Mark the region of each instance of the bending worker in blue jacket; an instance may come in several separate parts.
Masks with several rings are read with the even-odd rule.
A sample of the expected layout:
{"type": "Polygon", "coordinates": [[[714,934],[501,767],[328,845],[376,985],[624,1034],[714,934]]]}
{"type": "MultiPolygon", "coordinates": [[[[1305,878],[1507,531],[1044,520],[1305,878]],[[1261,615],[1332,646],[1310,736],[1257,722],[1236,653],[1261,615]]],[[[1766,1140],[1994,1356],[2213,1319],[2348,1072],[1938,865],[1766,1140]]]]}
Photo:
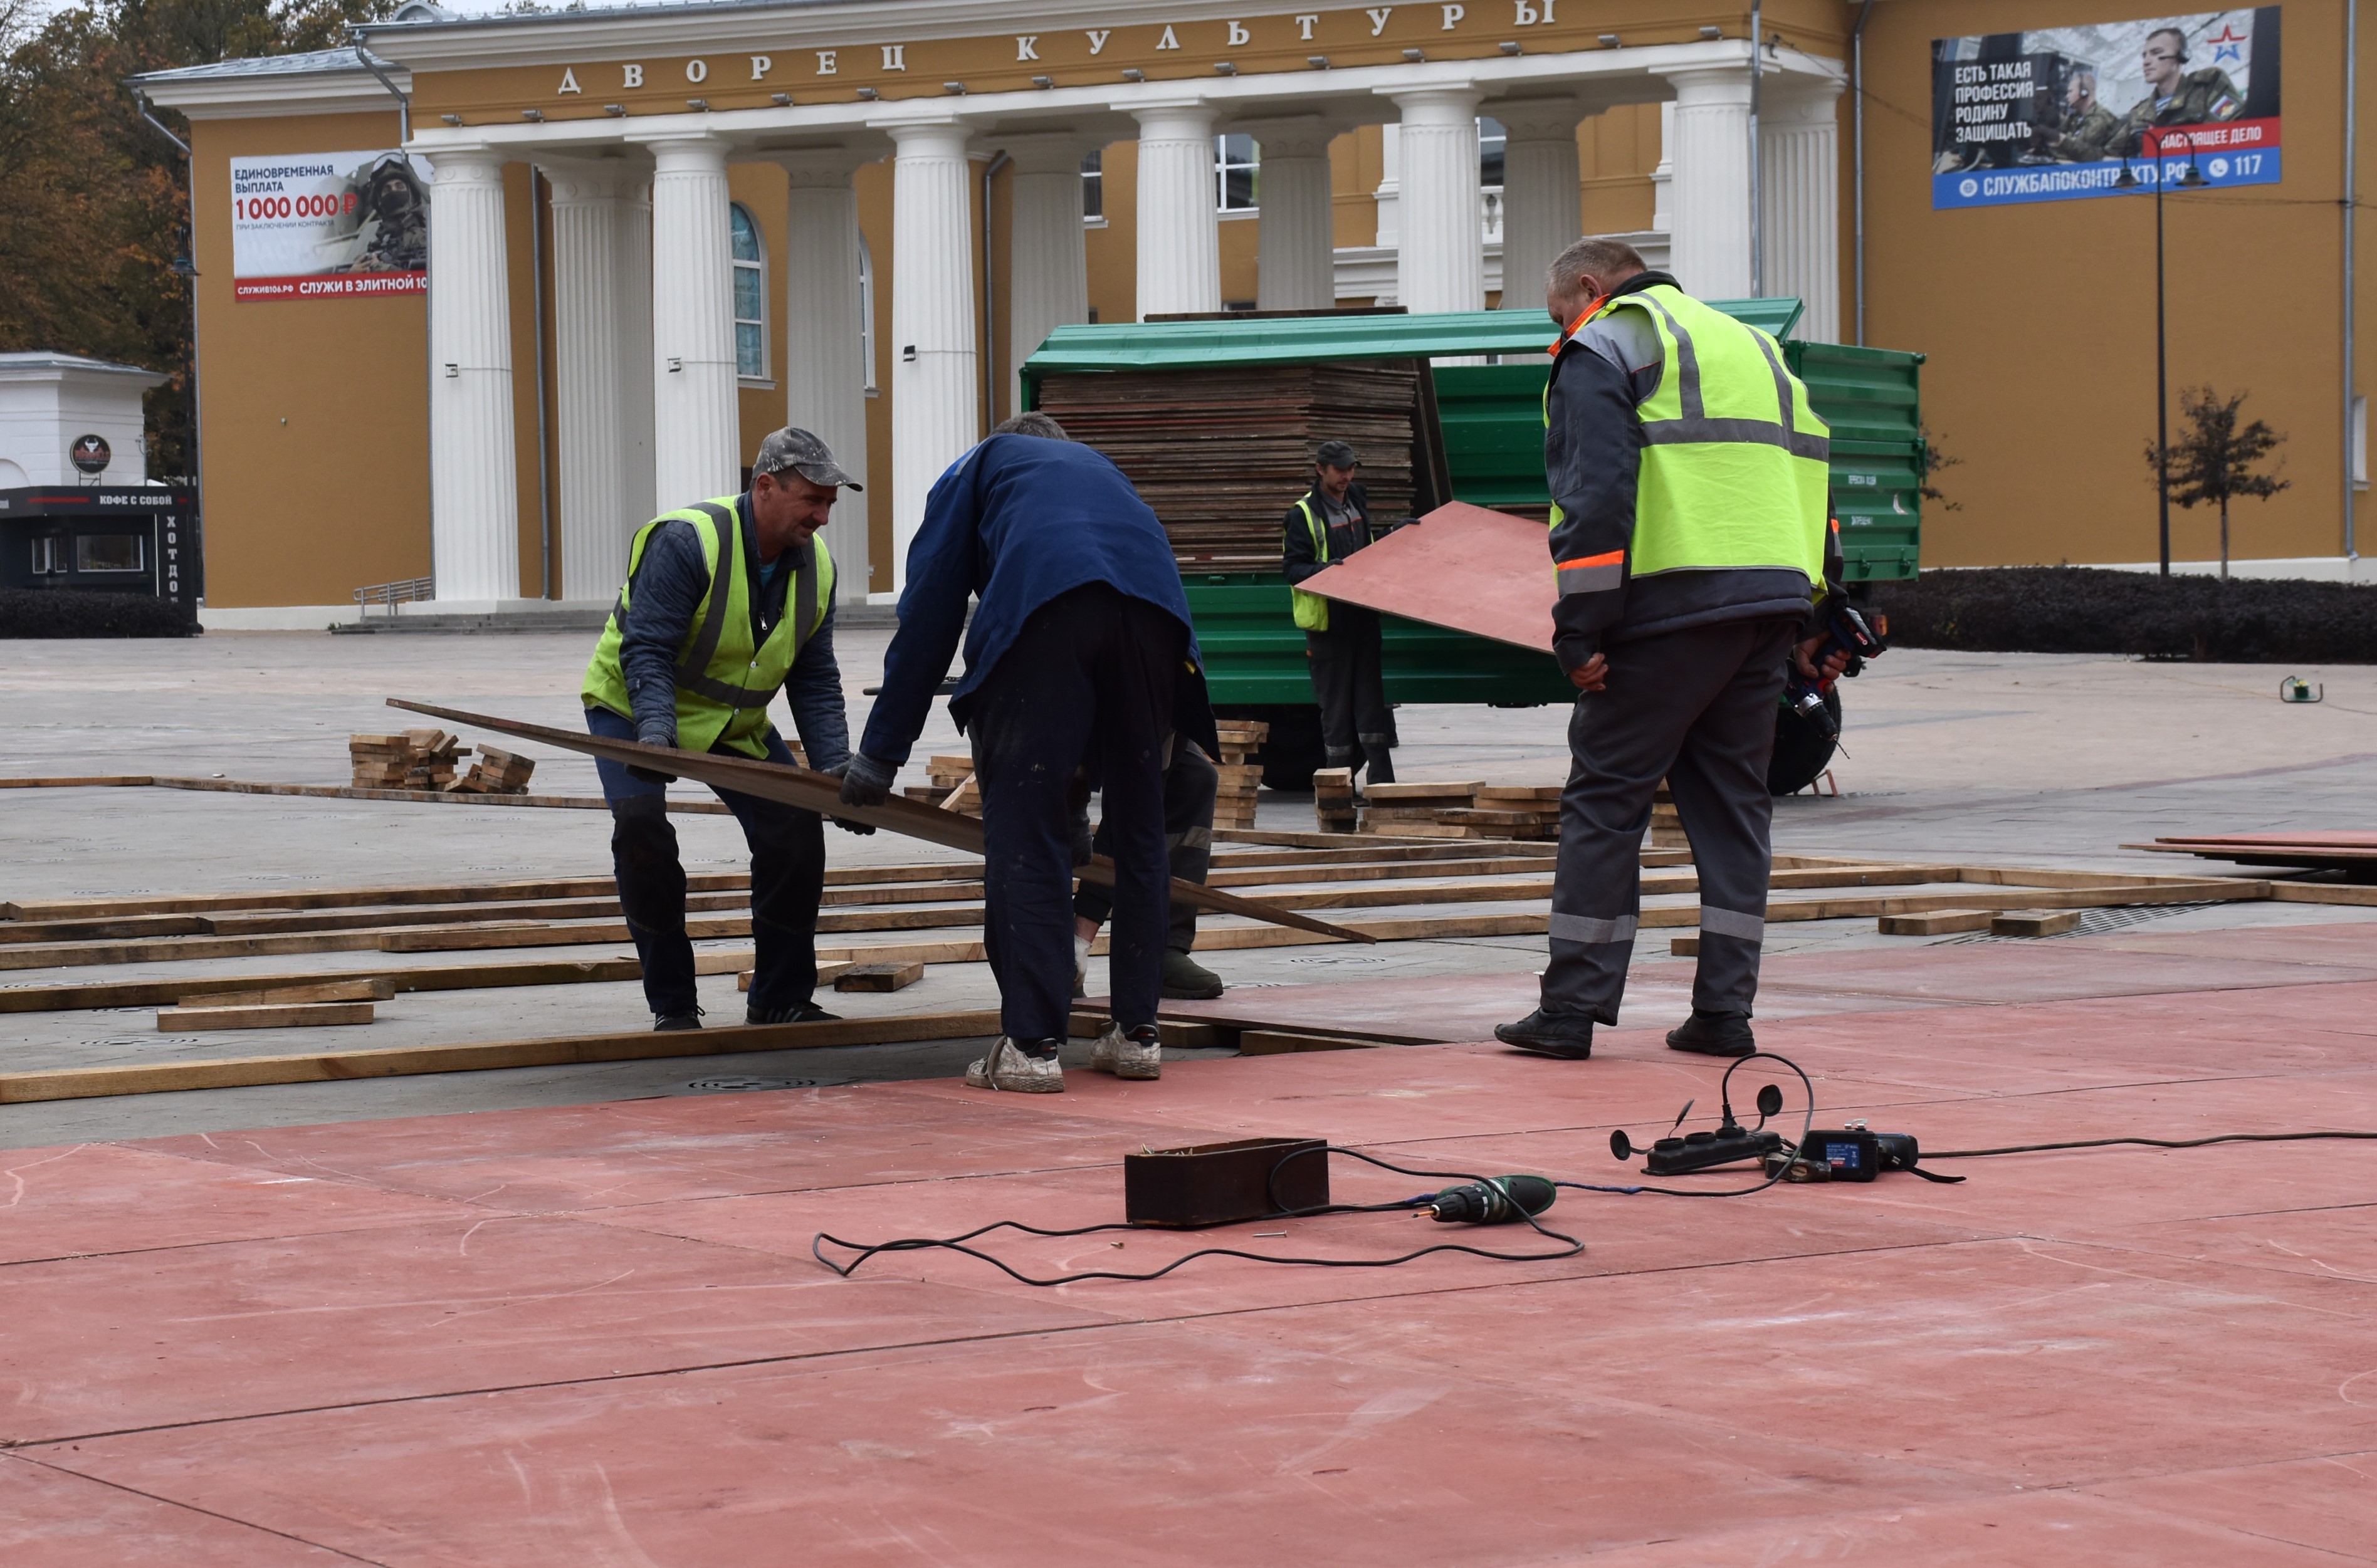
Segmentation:
{"type": "MultiPolygon", "coordinates": [[[[782,689],[814,768],[837,771],[848,754],[847,725],[833,645],[834,565],[818,531],[842,487],[861,488],[815,434],[788,427],[767,437],[754,461],[750,490],[674,510],[644,527],[634,539],[627,580],[584,676],[581,695],[589,730],[597,735],[788,764],[794,759],[768,717],[770,701],[782,689]]],[[[818,1021],[835,1016],[815,1006],[815,932],[825,873],[822,826],[818,814],[724,790],[717,791],[740,822],[752,852],[752,921],[756,958],[746,1018],[751,1024],[818,1021]]],[[[614,817],[613,853],[621,905],[642,966],[646,997],[661,1031],[699,1028],[695,958],[686,926],[687,880],[665,807],[667,775],[598,758],[601,783],[614,817]]]]}
{"type": "Polygon", "coordinates": [[[1155,1023],[1169,897],[1163,778],[1175,732],[1218,754],[1184,590],[1165,529],[1117,468],[1043,414],[1008,420],[937,481],[908,556],[908,579],[879,695],[842,785],[845,804],[879,805],[921,729],[963,633],[968,669],[950,699],[950,716],[972,737],[985,830],[985,944],[1002,997],[1002,1039],[965,1075],[972,1087],[1022,1092],[1061,1092],[1058,1050],[1068,1035],[1074,968],[1072,802],[1079,774],[1103,788],[1104,837],[1117,867],[1111,952],[1112,1025],[1093,1048],[1092,1066],[1129,1079],[1159,1077],[1161,1055],[1155,1023]],[[968,595],[980,599],[969,628],[968,595]]]}

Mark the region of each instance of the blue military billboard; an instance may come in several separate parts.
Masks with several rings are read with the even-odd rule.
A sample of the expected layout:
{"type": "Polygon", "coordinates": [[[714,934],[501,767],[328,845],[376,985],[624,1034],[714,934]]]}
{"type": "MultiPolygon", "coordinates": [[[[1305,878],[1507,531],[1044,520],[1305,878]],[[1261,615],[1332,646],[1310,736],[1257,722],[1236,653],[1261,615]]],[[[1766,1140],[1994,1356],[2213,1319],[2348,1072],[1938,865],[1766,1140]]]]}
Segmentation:
{"type": "Polygon", "coordinates": [[[1933,41],[1934,208],[1982,207],[2120,195],[2179,181],[2191,167],[2196,183],[2222,186],[2275,184],[2282,176],[2280,122],[2280,6],[2270,6],[1933,41]]]}

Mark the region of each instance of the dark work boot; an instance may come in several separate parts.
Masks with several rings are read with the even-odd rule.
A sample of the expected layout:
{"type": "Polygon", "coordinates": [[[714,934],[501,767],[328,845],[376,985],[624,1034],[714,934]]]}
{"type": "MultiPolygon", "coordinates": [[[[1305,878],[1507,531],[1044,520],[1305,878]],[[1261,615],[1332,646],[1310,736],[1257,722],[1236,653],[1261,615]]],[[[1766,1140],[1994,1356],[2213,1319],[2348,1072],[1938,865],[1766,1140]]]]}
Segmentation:
{"type": "Polygon", "coordinates": [[[1363,752],[1367,764],[1364,783],[1373,785],[1393,784],[1396,780],[1391,748],[1387,745],[1366,740],[1363,743],[1363,752]]]}
{"type": "Polygon", "coordinates": [[[701,1009],[698,1006],[685,1012],[655,1015],[654,1032],[676,1032],[687,1030],[699,1030],[701,1027],[701,1009]]]}
{"type": "Polygon", "coordinates": [[[1688,1020],[1666,1035],[1669,1049],[1718,1057],[1741,1057],[1752,1054],[1757,1050],[1748,1012],[1711,1012],[1695,1008],[1688,1020]]]}
{"type": "Polygon", "coordinates": [[[813,1002],[806,1002],[796,1005],[766,1010],[747,1007],[747,1024],[757,1025],[836,1021],[842,1017],[818,1006],[813,1002]]]}
{"type": "Polygon", "coordinates": [[[1583,1015],[1552,1014],[1540,1008],[1517,1023],[1497,1026],[1493,1033],[1499,1040],[1526,1051],[1570,1060],[1584,1060],[1590,1058],[1594,1021],[1583,1015]]]}
{"type": "Polygon", "coordinates": [[[1225,988],[1221,979],[1194,961],[1188,952],[1168,948],[1164,956],[1161,976],[1161,993],[1165,998],[1178,1000],[1202,1000],[1223,996],[1225,988]]]}

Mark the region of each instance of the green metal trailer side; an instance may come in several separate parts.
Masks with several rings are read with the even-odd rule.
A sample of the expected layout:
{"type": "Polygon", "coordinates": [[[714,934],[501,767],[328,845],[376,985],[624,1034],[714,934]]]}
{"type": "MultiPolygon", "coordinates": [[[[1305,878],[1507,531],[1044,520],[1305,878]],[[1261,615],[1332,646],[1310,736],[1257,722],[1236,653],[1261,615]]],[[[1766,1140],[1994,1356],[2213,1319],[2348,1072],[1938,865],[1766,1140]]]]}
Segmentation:
{"type": "MultiPolygon", "coordinates": [[[[1369,360],[1393,361],[1529,356],[1520,362],[1438,366],[1432,373],[1435,408],[1452,497],[1484,506],[1525,511],[1549,505],[1542,468],[1542,406],[1552,327],[1540,312],[1516,310],[1414,315],[1320,315],[1058,327],[1021,368],[1024,407],[1037,407],[1040,383],[1048,375],[1369,360]]],[[[1913,576],[1917,567],[1921,444],[1917,381],[1922,355],[1804,342],[1788,337],[1802,311],[1797,299],[1712,302],[1782,339],[1789,365],[1809,386],[1813,407],[1833,427],[1832,493],[1851,582],[1913,576]]],[[[1181,567],[1216,706],[1312,732],[1309,750],[1319,749],[1303,635],[1292,623],[1287,587],[1275,568],[1204,571],[1189,561],[1181,567]]],[[[1572,690],[1543,654],[1393,617],[1385,618],[1385,683],[1390,702],[1534,706],[1570,700],[1572,690]]]]}

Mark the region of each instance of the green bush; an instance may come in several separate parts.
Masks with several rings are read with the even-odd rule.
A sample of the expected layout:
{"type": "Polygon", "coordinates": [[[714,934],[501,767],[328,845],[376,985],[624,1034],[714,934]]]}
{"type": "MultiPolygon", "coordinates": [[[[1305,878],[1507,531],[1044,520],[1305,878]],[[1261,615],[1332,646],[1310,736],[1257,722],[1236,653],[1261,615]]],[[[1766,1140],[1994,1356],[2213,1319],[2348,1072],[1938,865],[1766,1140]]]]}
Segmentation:
{"type": "Polygon", "coordinates": [[[0,639],[131,637],[177,637],[197,635],[201,628],[171,600],[140,595],[74,590],[0,589],[0,639]]]}
{"type": "Polygon", "coordinates": [[[2377,663],[2377,588],[2298,579],[2229,579],[2068,567],[1941,569],[1907,582],[1876,583],[1872,603],[1888,616],[1890,639],[1898,646],[1981,651],[2117,654],[2219,662],[2377,663]]]}

